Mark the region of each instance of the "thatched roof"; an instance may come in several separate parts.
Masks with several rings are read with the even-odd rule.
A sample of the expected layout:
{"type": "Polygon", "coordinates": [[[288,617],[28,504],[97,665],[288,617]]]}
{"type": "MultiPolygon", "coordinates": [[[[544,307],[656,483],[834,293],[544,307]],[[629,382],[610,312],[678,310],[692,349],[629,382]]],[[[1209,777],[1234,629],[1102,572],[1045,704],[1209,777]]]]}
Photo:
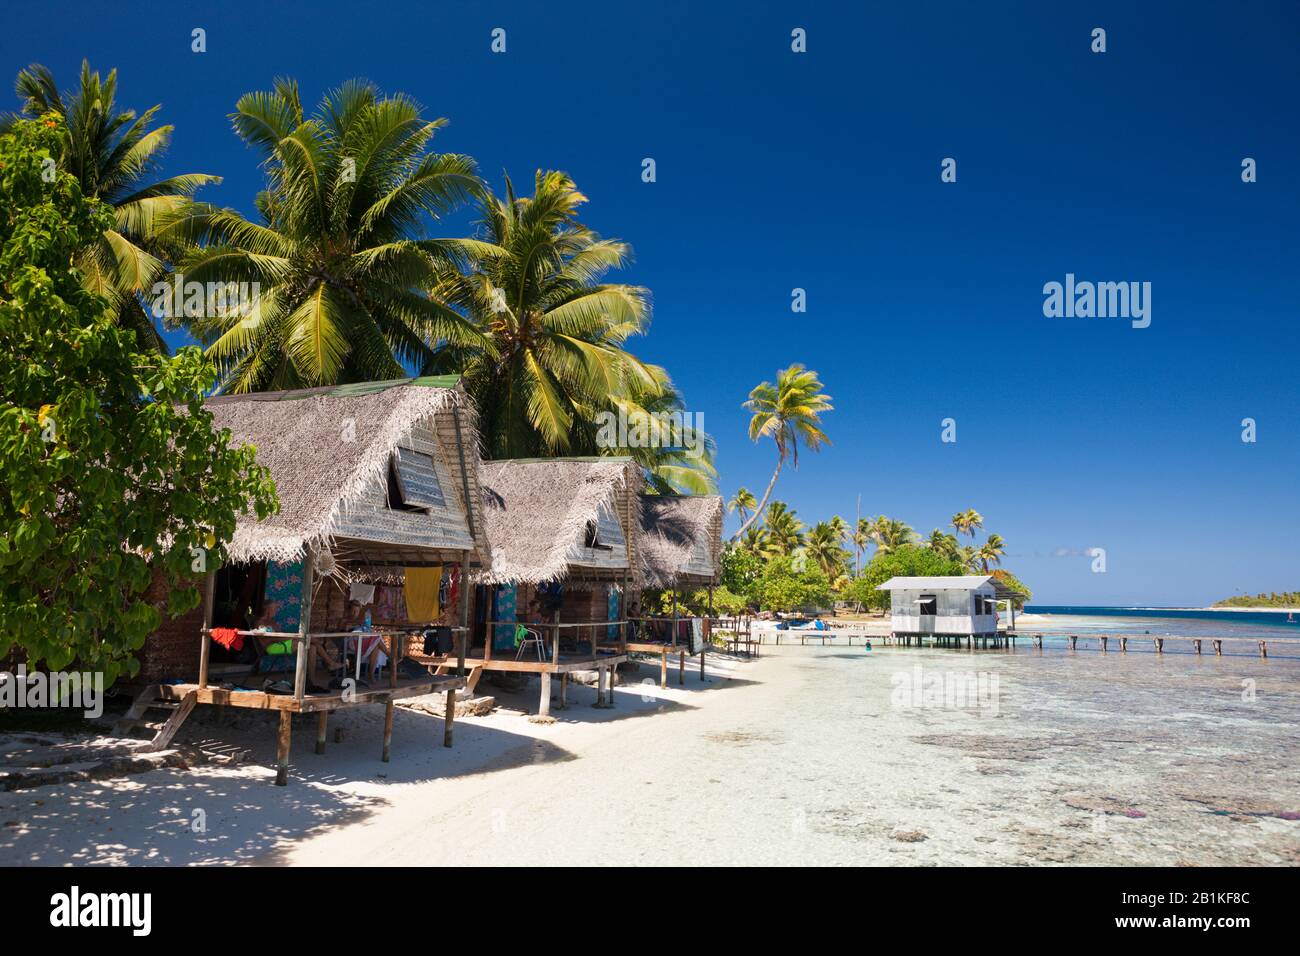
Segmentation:
{"type": "Polygon", "coordinates": [[[647,586],[668,587],[678,585],[704,585],[716,583],[719,575],[722,546],[723,499],[719,496],[642,495],[641,564],[647,586]]]}
{"type": "Polygon", "coordinates": [[[213,397],[205,403],[218,429],[230,429],[232,446],[255,445],[257,462],[268,468],[277,487],[280,512],[260,522],[252,515],[241,518],[228,548],[234,561],[295,560],[309,547],[332,550],[338,522],[375,482],[386,477],[391,455],[420,426],[430,426],[453,487],[447,489],[462,516],[468,504],[475,551],[470,561],[490,564],[490,552],[484,535],[480,492],[477,484],[478,438],[475,409],[455,376],[440,376],[300,390],[213,397]],[[468,489],[462,487],[460,455],[463,449],[468,489]]]}
{"type": "Polygon", "coordinates": [[[597,458],[519,459],[481,462],[480,483],[483,489],[486,533],[493,552],[492,569],[479,577],[483,582],[496,584],[553,582],[574,579],[621,581],[628,572],[636,580],[638,500],[643,481],[639,467],[629,458],[603,457],[597,458]],[[607,527],[615,518],[623,541],[607,552],[597,554],[585,546],[587,532],[603,519],[607,527]]]}

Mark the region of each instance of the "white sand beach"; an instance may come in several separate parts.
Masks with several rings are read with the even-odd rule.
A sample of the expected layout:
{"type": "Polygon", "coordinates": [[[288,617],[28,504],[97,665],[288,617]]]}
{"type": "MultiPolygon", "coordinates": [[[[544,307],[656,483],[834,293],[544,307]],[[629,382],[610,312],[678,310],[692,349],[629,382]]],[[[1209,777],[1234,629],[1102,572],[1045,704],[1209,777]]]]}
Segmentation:
{"type": "MultiPolygon", "coordinates": [[[[253,758],[242,766],[158,770],[120,779],[0,793],[0,864],[182,864],[477,865],[492,864],[1166,864],[1300,864],[1300,773],[1291,750],[1300,703],[1296,660],[1028,651],[972,653],[914,649],[781,646],[755,661],[712,659],[707,685],[688,667],[686,686],[623,683],[615,710],[593,709],[594,689],[578,688],[554,725],[538,725],[511,711],[457,721],[455,748],[441,747],[441,721],[424,714],[399,710],[391,764],[379,762],[381,707],[340,713],[345,739],[316,756],[307,721],[295,735],[289,787],[273,787],[273,729],[269,718],[239,714],[234,725],[214,728],[210,709],[184,728],[191,738],[252,746],[253,758]],[[984,693],[957,710],[907,689],[918,678],[975,679],[984,693]],[[206,832],[193,832],[196,811],[204,812],[206,832]]],[[[535,705],[533,689],[506,704],[535,705]]]]}

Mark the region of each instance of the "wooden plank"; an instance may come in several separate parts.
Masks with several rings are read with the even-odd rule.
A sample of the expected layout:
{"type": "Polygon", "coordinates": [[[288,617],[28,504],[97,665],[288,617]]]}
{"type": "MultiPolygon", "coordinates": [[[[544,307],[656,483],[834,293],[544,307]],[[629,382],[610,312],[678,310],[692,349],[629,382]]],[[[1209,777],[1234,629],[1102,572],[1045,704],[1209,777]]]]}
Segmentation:
{"type": "Polygon", "coordinates": [[[129,736],[132,730],[140,721],[150,706],[159,698],[161,691],[160,685],[150,685],[143,688],[136,696],[123,716],[114,724],[113,733],[118,736],[129,736]]]}
{"type": "Polygon", "coordinates": [[[196,705],[198,693],[196,689],[186,694],[155,737],[145,749],[149,751],[159,751],[167,747],[179,729],[196,705]]]}
{"type": "Polygon", "coordinates": [[[195,684],[175,685],[163,685],[158,688],[159,698],[166,700],[179,701],[190,691],[197,691],[197,703],[225,705],[246,709],[275,710],[304,713],[315,713],[408,698],[464,686],[464,680],[453,676],[431,678],[395,687],[356,692],[350,701],[343,699],[341,691],[325,695],[309,695],[299,702],[289,695],[276,695],[258,691],[233,691],[217,687],[199,688],[195,684]]]}

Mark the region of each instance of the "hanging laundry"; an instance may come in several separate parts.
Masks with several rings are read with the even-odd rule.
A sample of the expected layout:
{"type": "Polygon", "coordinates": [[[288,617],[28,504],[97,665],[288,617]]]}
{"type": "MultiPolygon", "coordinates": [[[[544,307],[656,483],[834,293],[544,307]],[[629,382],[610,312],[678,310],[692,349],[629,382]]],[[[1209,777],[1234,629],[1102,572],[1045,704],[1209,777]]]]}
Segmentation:
{"type": "Polygon", "coordinates": [[[242,650],[244,643],[244,636],[239,633],[237,629],[231,628],[216,627],[211,629],[210,635],[213,642],[230,651],[237,652],[242,650]]]}
{"type": "MultiPolygon", "coordinates": [[[[607,621],[617,621],[619,617],[621,592],[613,587],[609,587],[607,599],[607,621]]],[[[607,639],[614,640],[618,639],[619,625],[612,625],[607,628],[607,639]]]]}
{"type": "Polygon", "coordinates": [[[372,583],[352,582],[349,588],[349,599],[358,602],[364,606],[374,604],[376,586],[372,583]]]}
{"type": "Polygon", "coordinates": [[[288,563],[268,562],[264,602],[263,606],[272,601],[277,602],[278,608],[276,612],[273,629],[282,632],[298,632],[300,622],[303,576],[303,566],[301,561],[288,563]]]}
{"type": "Polygon", "coordinates": [[[414,623],[426,623],[435,621],[439,618],[441,606],[439,600],[443,568],[439,566],[433,567],[408,567],[404,569],[404,593],[406,616],[407,621],[414,623]]]}
{"type": "Polygon", "coordinates": [[[499,586],[496,590],[493,619],[498,622],[494,628],[493,650],[507,651],[517,647],[515,624],[516,619],[517,589],[515,584],[499,586]]]}

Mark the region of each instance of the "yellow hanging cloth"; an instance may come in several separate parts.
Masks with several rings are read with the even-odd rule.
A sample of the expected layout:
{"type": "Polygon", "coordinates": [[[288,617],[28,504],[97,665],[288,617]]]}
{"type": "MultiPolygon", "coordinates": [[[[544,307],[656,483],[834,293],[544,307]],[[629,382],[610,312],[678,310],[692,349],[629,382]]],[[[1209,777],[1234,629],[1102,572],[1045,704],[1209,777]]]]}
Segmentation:
{"type": "Polygon", "coordinates": [[[442,573],[442,566],[433,567],[404,568],[404,594],[408,622],[421,623],[436,621],[440,613],[438,597],[442,573]]]}

